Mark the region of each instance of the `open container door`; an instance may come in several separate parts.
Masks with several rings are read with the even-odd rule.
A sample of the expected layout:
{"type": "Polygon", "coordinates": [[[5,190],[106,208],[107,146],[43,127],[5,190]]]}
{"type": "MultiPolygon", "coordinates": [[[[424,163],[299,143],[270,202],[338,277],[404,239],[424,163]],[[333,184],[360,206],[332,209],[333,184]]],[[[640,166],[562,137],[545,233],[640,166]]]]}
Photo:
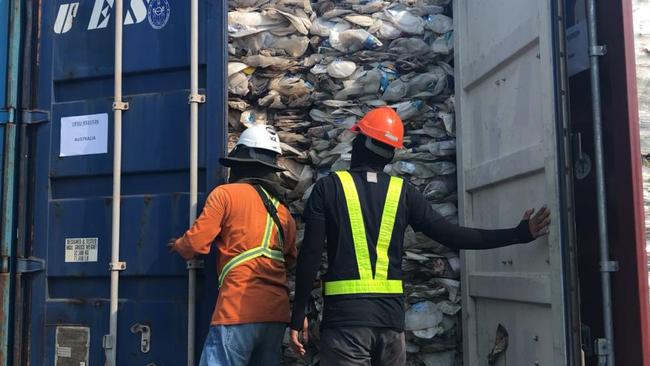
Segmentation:
{"type": "Polygon", "coordinates": [[[559,365],[574,364],[577,356],[570,338],[572,301],[567,290],[570,276],[564,270],[570,241],[566,223],[570,223],[565,175],[571,169],[561,169],[566,142],[563,133],[558,133],[564,126],[562,93],[557,92],[561,84],[558,40],[556,6],[552,1],[518,0],[483,1],[457,0],[454,5],[456,48],[455,52],[459,181],[459,208],[462,224],[470,227],[493,228],[511,227],[518,223],[526,209],[546,205],[551,209],[553,221],[549,235],[530,244],[485,251],[466,251],[462,253],[464,365],[488,365],[488,357],[494,346],[500,324],[508,334],[508,346],[495,365],[559,365]]]}

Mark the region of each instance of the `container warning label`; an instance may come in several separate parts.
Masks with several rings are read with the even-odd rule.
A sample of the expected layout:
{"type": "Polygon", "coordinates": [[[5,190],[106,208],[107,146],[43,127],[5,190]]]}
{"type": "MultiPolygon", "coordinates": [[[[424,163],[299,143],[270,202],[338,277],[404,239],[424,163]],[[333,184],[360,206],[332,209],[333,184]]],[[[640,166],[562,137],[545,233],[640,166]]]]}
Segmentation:
{"type": "Polygon", "coordinates": [[[72,355],[72,349],[69,347],[60,346],[56,348],[57,357],[67,358],[70,358],[72,355]]]}
{"type": "Polygon", "coordinates": [[[57,326],[55,338],[55,357],[54,366],[88,366],[90,335],[90,327],[62,326],[57,326]]]}
{"type": "Polygon", "coordinates": [[[65,238],[65,262],[97,262],[98,244],[98,238],[65,238]]]}

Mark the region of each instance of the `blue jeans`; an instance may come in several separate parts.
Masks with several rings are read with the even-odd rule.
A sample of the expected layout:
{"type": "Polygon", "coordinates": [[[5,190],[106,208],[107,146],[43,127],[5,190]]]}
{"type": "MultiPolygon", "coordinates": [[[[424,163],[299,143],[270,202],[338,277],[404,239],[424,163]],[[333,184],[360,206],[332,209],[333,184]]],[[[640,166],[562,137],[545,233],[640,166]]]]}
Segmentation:
{"type": "Polygon", "coordinates": [[[223,325],[211,326],[206,339],[199,366],[228,366],[267,365],[272,366],[279,365],[281,360],[282,344],[286,327],[285,323],[272,322],[268,323],[255,323],[236,325],[223,325]]]}

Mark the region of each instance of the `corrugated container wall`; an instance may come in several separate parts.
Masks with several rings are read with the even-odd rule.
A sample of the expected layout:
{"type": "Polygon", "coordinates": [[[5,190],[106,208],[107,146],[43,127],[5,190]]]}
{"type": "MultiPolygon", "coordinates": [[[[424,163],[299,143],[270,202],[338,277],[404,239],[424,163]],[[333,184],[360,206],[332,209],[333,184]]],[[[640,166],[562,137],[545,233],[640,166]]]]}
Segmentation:
{"type": "MultiPolygon", "coordinates": [[[[28,255],[45,260],[46,270],[34,273],[30,279],[30,301],[23,304],[27,310],[24,331],[28,334],[21,362],[33,365],[75,364],[100,365],[105,361],[102,339],[108,332],[109,310],[109,264],[111,249],[111,207],[113,140],[113,112],[114,12],[113,1],[42,1],[35,10],[39,20],[33,41],[35,69],[31,86],[35,95],[35,108],[49,113],[48,120],[30,127],[29,232],[28,255]]],[[[134,0],[124,2],[123,94],[130,107],[123,113],[121,259],[127,268],[120,273],[119,316],[117,339],[118,365],[180,365],[186,363],[187,291],[187,273],[185,262],[167,252],[166,243],[172,237],[179,236],[187,228],[189,179],[190,1],[134,0]],[[144,347],[139,325],[150,327],[149,347],[144,347]]],[[[221,1],[200,1],[199,38],[200,45],[199,68],[200,91],[208,100],[199,107],[199,200],[204,199],[206,191],[222,182],[222,171],[216,162],[225,149],[224,83],[225,15],[221,1]]],[[[199,283],[198,339],[204,340],[216,292],[212,282],[204,283],[201,276],[199,283]]],[[[207,259],[204,274],[210,278],[214,276],[213,260],[207,259]]]]}
{"type": "MultiPolygon", "coordinates": [[[[8,119],[6,98],[7,66],[8,56],[7,58],[9,29],[9,0],[0,0],[0,176],[3,176],[4,146],[5,125],[8,119]]],[[[10,304],[10,288],[9,283],[10,275],[4,258],[8,258],[8,249],[0,244],[0,261],[2,261],[0,272],[0,322],[3,324],[9,324],[8,312],[10,304]]],[[[7,326],[0,326],[0,365],[4,364],[7,357],[6,353],[8,345],[9,335],[7,326]]],[[[0,193],[3,188],[2,180],[0,180],[0,193]]],[[[1,197],[6,196],[2,193],[1,197]]]]}

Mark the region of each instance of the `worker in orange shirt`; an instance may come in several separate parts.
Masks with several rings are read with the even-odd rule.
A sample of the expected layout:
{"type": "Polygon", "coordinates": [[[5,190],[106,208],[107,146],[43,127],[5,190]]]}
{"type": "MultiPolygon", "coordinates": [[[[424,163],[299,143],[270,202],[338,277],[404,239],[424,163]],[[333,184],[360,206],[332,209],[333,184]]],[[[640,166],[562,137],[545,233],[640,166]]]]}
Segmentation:
{"type": "Polygon", "coordinates": [[[208,254],[213,242],[216,242],[219,292],[209,331],[200,360],[200,366],[229,365],[279,365],[281,356],[281,345],[286,327],[290,319],[289,294],[286,271],[295,264],[297,254],[295,245],[296,225],[287,207],[281,203],[283,189],[278,185],[276,172],[283,170],[277,165],[277,157],[281,152],[279,137],[271,126],[254,125],[243,132],[235,147],[226,158],[221,159],[221,164],[230,168],[229,183],[215,188],[210,194],[200,215],[191,228],[180,239],[170,241],[170,249],[188,260],[200,254],[208,254]]]}

